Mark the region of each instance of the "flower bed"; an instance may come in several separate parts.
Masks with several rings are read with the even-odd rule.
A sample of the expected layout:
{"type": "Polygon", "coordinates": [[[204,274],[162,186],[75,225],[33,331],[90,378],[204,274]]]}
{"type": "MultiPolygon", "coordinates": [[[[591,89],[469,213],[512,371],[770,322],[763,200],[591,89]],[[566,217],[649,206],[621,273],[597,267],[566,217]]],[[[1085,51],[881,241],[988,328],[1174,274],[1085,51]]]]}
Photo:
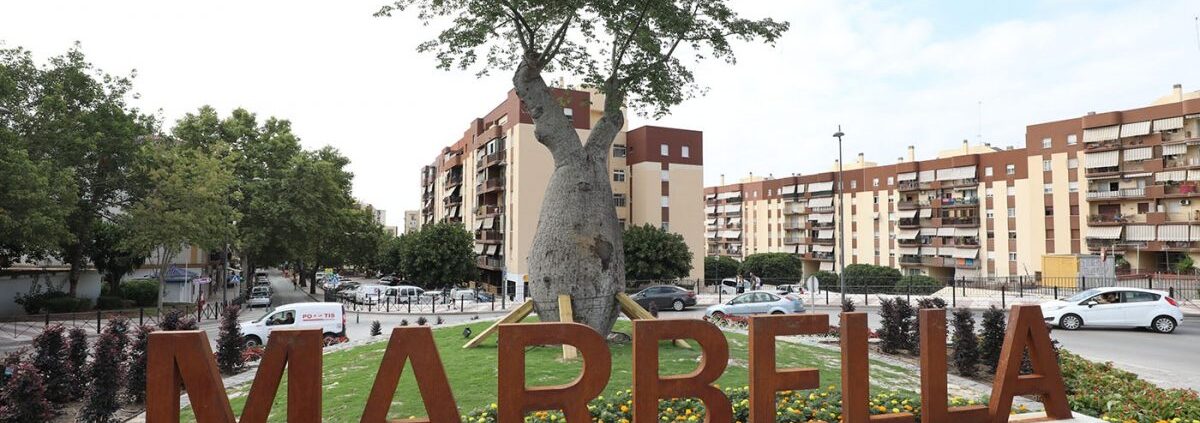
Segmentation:
{"type": "Polygon", "coordinates": [[[1068,392],[1068,398],[1071,408],[1079,412],[1098,417],[1106,421],[1155,423],[1160,422],[1200,422],[1200,399],[1196,391],[1185,389],[1165,389],[1140,379],[1133,373],[1113,367],[1111,363],[1098,363],[1089,361],[1064,350],[1060,352],[1060,363],[1068,392]]]}

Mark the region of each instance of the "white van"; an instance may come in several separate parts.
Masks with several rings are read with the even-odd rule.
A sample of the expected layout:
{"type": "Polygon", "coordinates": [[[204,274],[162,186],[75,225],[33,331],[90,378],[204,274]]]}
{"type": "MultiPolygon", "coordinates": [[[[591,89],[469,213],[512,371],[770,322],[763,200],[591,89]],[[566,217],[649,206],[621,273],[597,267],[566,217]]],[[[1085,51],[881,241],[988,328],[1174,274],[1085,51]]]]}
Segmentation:
{"type": "Polygon", "coordinates": [[[327,343],[332,339],[344,335],[346,325],[344,307],[339,303],[317,302],[287,304],[271,310],[258,319],[250,322],[240,323],[241,332],[246,346],[253,346],[264,345],[269,338],[269,334],[272,330],[284,328],[320,328],[327,343]]]}

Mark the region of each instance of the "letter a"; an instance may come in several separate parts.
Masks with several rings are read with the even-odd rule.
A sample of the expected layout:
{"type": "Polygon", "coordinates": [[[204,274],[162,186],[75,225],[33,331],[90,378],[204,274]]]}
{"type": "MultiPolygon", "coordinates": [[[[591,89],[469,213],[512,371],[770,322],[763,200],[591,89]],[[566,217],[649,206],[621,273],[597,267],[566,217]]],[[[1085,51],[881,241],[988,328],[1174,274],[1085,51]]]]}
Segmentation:
{"type": "Polygon", "coordinates": [[[391,421],[405,423],[460,422],[461,418],[449,385],[444,368],[433,339],[431,329],[427,327],[399,327],[394,328],[361,419],[362,423],[377,423],[389,421],[386,416],[392,402],[405,363],[410,357],[413,362],[412,366],[419,390],[423,399],[428,418],[397,420],[391,421]]]}
{"type": "Polygon", "coordinates": [[[699,320],[634,320],[633,341],[633,416],[635,421],[658,421],[658,403],[661,398],[695,397],[701,399],[707,411],[705,423],[733,421],[732,406],[729,400],[720,389],[712,385],[723,373],[727,365],[729,353],[727,340],[720,330],[713,324],[699,320]],[[699,343],[701,350],[701,359],[697,369],[685,375],[659,376],[659,349],[661,340],[692,338],[699,343]]]}
{"type": "Polygon", "coordinates": [[[1013,398],[1018,395],[1038,394],[1043,400],[1045,411],[1049,419],[1055,420],[1070,419],[1072,415],[1067,401],[1065,387],[1058,361],[1049,336],[1049,331],[1043,319],[1040,306],[1034,305],[1016,305],[1011,308],[1005,341],[1003,345],[989,406],[992,423],[1007,423],[1009,416],[1013,398]],[[1033,367],[1033,374],[1019,375],[1023,354],[1027,347],[1033,367]]]}

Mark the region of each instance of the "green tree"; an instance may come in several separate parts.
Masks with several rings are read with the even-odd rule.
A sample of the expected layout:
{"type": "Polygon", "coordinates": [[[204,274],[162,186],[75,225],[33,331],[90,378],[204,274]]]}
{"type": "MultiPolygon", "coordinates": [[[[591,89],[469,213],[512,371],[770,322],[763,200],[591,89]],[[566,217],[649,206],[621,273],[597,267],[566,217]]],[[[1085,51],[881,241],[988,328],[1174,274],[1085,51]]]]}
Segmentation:
{"type": "Polygon", "coordinates": [[[704,269],[705,278],[711,280],[719,280],[736,276],[740,267],[740,263],[736,260],[727,256],[707,256],[704,261],[705,271],[704,269]]]}
{"type": "MultiPolygon", "coordinates": [[[[153,252],[154,264],[158,270],[160,288],[165,285],[165,276],[170,264],[187,245],[194,245],[204,248],[214,248],[233,236],[232,222],[237,219],[237,212],[229,204],[228,197],[232,195],[233,177],[223,161],[198,149],[164,139],[148,143],[142,149],[144,157],[138,164],[138,171],[148,188],[128,210],[124,217],[132,232],[125,245],[132,251],[147,253],[153,252]]],[[[161,308],[163,296],[159,294],[158,304],[161,308]]]]}
{"type": "Polygon", "coordinates": [[[386,240],[381,248],[379,263],[379,270],[384,274],[391,274],[403,279],[406,278],[407,272],[405,268],[404,258],[407,253],[407,245],[410,239],[408,234],[403,234],[386,240]]]}
{"type": "Polygon", "coordinates": [[[12,131],[4,124],[5,114],[0,113],[0,268],[7,267],[21,256],[44,257],[55,251],[56,247],[72,237],[66,225],[66,218],[70,212],[70,206],[76,201],[75,193],[69,173],[56,170],[48,161],[34,161],[12,131]]]}
{"type": "MultiPolygon", "coordinates": [[[[327,147],[320,150],[303,152],[294,157],[284,179],[280,202],[282,215],[288,217],[284,219],[286,237],[279,241],[287,250],[287,254],[301,276],[301,282],[306,284],[315,282],[315,273],[321,269],[339,264],[342,258],[337,246],[343,245],[351,218],[350,208],[356,207],[350,193],[353,175],[344,168],[350,162],[334,149],[327,147]]],[[[315,286],[308,285],[311,293],[315,293],[315,286]]]]}
{"type": "Polygon", "coordinates": [[[129,248],[127,239],[131,236],[129,228],[123,226],[113,222],[99,221],[93,231],[94,236],[92,246],[89,250],[92,263],[103,274],[103,279],[109,286],[109,295],[118,295],[121,289],[121,279],[144,263],[147,258],[146,253],[129,248]]]}
{"type": "Polygon", "coordinates": [[[892,293],[897,283],[902,277],[900,270],[890,267],[865,264],[850,264],[845,267],[843,277],[847,293],[853,292],[857,293],[872,292],[892,293]]]}
{"type": "MultiPolygon", "coordinates": [[[[64,225],[69,236],[59,237],[56,252],[69,266],[69,291],[73,296],[88,258],[93,229],[96,223],[131,204],[131,178],[140,143],[155,131],[155,121],[125,102],[132,94],[131,78],[111,75],[95,68],[87,61],[80,47],[76,45],[61,56],[52,57],[44,67],[36,67],[29,52],[20,48],[0,50],[0,100],[9,112],[5,120],[7,130],[14,133],[36,167],[60,170],[69,181],[60,175],[48,178],[29,178],[22,174],[0,176],[0,185],[21,187],[25,190],[37,189],[38,184],[51,183],[56,188],[45,191],[55,202],[67,208],[64,225]],[[71,191],[57,193],[58,188],[71,191]]],[[[54,221],[63,214],[61,210],[50,210],[38,214],[51,217],[44,222],[54,221]]],[[[54,239],[59,223],[46,223],[48,239],[54,239]]]]}
{"type": "MultiPolygon", "coordinates": [[[[577,319],[602,333],[608,333],[617,318],[615,294],[625,289],[621,228],[612,204],[608,159],[612,143],[625,123],[624,106],[662,117],[673,107],[700,92],[687,59],[715,58],[734,63],[733,40],[774,42],[789,26],[771,19],[751,20],[739,17],[726,0],[648,0],[636,3],[612,1],[448,0],[398,0],[380,9],[376,16],[387,16],[397,10],[415,9],[418,17],[428,23],[451,23],[434,39],[421,44],[418,50],[435,53],[440,69],[477,67],[481,75],[493,70],[512,71],[515,91],[534,123],[536,139],[550,151],[555,164],[543,201],[538,227],[528,259],[533,299],[551,303],[562,293],[576,298],[577,319]],[[604,95],[601,117],[593,122],[586,143],[563,113],[564,106],[589,107],[568,103],[545,83],[544,73],[569,74],[604,95]]],[[[550,307],[537,310],[542,321],[558,321],[557,311],[550,307]]]]}
{"type": "Polygon", "coordinates": [[[415,284],[427,288],[439,288],[463,283],[478,276],[473,249],[474,236],[459,223],[436,223],[423,226],[418,232],[407,235],[405,254],[403,259],[407,277],[415,284]]]}
{"type": "Polygon", "coordinates": [[[680,234],[665,231],[648,224],[626,228],[623,234],[625,269],[625,280],[631,284],[635,280],[658,280],[677,279],[686,277],[691,271],[693,254],[680,234]]]}
{"type": "Polygon", "coordinates": [[[748,255],[741,264],[740,273],[744,276],[753,273],[760,278],[769,279],[798,279],[802,277],[802,263],[796,255],[785,253],[759,253],[748,255]]]}

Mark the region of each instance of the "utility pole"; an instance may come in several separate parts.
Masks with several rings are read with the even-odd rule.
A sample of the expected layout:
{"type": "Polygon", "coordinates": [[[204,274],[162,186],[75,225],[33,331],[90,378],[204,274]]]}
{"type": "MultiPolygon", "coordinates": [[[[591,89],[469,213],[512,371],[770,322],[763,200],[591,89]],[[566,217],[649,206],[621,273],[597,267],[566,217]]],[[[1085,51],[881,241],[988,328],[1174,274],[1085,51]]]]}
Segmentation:
{"type": "Polygon", "coordinates": [[[844,136],[839,123],[837,132],[832,135],[838,139],[838,172],[834,189],[836,205],[835,214],[835,242],[837,243],[839,252],[837,260],[838,264],[838,276],[840,297],[843,304],[845,303],[844,268],[844,235],[842,231],[843,225],[843,211],[844,205],[842,199],[843,168],[842,137],[844,136]]]}

